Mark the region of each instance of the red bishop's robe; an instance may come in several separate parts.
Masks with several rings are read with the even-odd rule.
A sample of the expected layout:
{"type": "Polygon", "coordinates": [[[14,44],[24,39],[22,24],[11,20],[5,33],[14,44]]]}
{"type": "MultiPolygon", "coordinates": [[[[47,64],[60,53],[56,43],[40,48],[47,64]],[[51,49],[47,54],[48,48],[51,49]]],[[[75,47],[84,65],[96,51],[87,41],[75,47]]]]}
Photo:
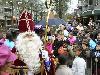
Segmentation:
{"type": "MultiPolygon", "coordinates": [[[[26,64],[18,58],[18,59],[15,60],[14,63],[15,66],[26,66],[26,64]]],[[[12,50],[13,51],[11,52],[16,54],[16,50],[15,46],[12,50]]]]}

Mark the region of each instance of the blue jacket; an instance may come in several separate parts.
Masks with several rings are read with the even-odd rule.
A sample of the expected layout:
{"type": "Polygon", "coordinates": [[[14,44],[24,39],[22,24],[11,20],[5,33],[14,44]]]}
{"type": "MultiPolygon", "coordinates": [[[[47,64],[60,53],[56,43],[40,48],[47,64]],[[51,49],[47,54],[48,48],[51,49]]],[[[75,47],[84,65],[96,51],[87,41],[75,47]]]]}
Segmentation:
{"type": "Polygon", "coordinates": [[[15,45],[13,41],[9,41],[7,38],[6,41],[3,43],[6,45],[12,50],[12,47],[13,49],[15,45]]]}
{"type": "Polygon", "coordinates": [[[96,42],[95,42],[91,39],[89,42],[90,49],[95,49],[96,45],[96,42]]]}

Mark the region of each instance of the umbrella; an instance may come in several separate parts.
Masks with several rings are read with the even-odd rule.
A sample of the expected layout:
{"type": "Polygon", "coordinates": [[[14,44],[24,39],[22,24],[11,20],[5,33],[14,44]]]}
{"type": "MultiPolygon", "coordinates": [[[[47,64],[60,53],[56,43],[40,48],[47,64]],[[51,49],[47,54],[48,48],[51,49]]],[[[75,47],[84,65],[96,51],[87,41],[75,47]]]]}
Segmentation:
{"type": "MultiPolygon", "coordinates": [[[[55,19],[49,19],[48,22],[49,27],[50,26],[54,25],[58,25],[62,24],[66,25],[66,23],[63,19],[57,18],[53,18],[55,19]]],[[[46,24],[46,21],[47,20],[43,19],[36,25],[42,25],[44,28],[46,24]]]]}

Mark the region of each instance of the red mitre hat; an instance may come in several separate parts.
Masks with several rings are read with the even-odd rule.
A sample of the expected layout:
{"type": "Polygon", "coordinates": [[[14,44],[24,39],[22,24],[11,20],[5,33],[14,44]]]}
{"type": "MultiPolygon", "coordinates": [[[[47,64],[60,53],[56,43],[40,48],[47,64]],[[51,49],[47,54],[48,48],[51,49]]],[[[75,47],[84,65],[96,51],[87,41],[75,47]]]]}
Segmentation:
{"type": "Polygon", "coordinates": [[[19,25],[18,23],[19,26],[18,27],[20,32],[33,31],[34,31],[34,29],[35,23],[33,22],[32,15],[28,12],[25,10],[21,13],[19,20],[19,25]]]}

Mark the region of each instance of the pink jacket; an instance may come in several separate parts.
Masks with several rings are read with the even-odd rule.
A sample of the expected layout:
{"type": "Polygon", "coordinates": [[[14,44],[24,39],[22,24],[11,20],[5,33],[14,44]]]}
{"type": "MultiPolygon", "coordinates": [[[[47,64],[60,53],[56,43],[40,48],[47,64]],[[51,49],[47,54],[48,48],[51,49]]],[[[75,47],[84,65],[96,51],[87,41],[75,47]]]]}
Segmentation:
{"type": "Polygon", "coordinates": [[[70,44],[74,44],[76,40],[76,37],[73,36],[72,38],[68,38],[68,39],[70,43],[70,44]]]}
{"type": "Polygon", "coordinates": [[[49,54],[53,53],[52,52],[52,42],[51,44],[49,43],[48,45],[48,42],[45,46],[45,47],[49,54]]]}

